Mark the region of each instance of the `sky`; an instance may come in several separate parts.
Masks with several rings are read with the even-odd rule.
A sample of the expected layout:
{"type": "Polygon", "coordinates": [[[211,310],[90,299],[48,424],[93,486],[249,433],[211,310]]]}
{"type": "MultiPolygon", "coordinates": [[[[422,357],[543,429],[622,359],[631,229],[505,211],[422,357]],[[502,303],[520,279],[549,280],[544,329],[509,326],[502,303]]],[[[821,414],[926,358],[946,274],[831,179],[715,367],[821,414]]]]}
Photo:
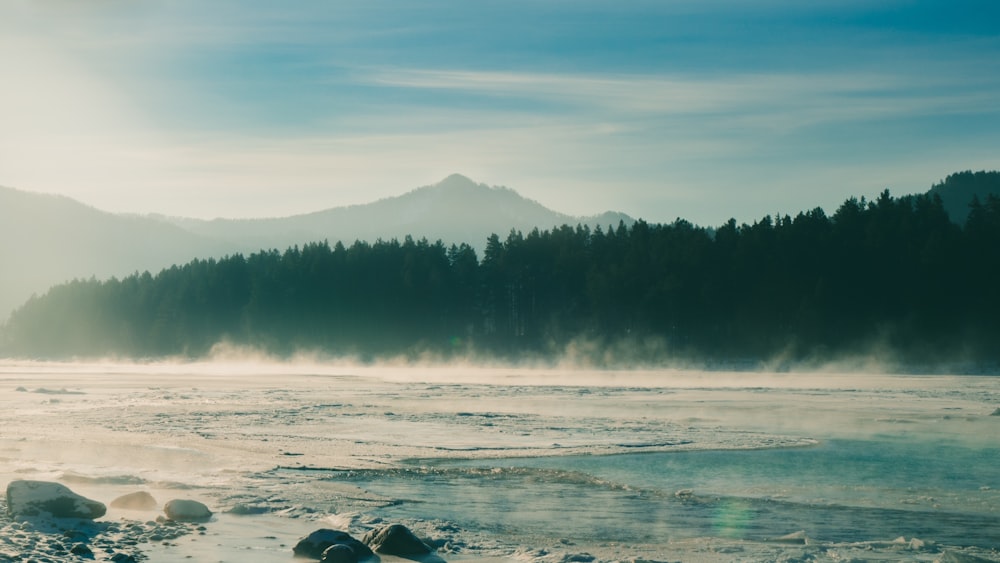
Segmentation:
{"type": "Polygon", "coordinates": [[[0,4],[0,186],[65,195],[104,210],[207,218],[283,216],[395,196],[458,172],[484,184],[505,186],[560,212],[583,216],[615,209],[657,223],[683,218],[705,227],[822,207],[832,213],[847,197],[923,192],[955,171],[1000,169],[1000,2],[987,1],[869,0],[481,0],[474,2],[434,0],[296,0],[3,0],[0,4]]]}

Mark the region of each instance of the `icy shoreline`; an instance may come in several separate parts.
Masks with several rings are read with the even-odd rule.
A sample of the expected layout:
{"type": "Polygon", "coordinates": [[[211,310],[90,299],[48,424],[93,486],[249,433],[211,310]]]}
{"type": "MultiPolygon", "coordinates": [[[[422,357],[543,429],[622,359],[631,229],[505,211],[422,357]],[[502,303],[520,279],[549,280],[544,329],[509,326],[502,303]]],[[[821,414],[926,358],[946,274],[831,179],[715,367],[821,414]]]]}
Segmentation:
{"type": "MultiPolygon", "coordinates": [[[[319,477],[324,470],[373,471],[381,477],[414,470],[413,459],[432,468],[446,460],[583,455],[667,451],[754,450],[812,445],[823,439],[875,434],[924,437],[974,448],[996,448],[1000,383],[994,378],[660,372],[570,372],[494,369],[377,369],[259,364],[0,364],[0,486],[14,479],[55,479],[103,503],[125,493],[148,489],[161,502],[182,493],[207,503],[217,514],[200,529],[183,526],[184,534],[167,540],[156,513],[111,512],[88,530],[98,562],[119,552],[150,561],[292,561],[291,548],[299,538],[319,528],[342,529],[356,535],[388,521],[379,513],[404,501],[419,509],[423,499],[377,492],[346,480],[319,477]]],[[[794,528],[766,530],[767,541],[712,535],[639,542],[564,536],[543,526],[512,531],[483,518],[473,523],[432,513],[397,520],[431,544],[446,561],[608,562],[613,561],[1000,561],[996,551],[982,546],[951,547],[892,528],[857,542],[824,542],[794,528]]],[[[61,531],[25,526],[2,515],[0,522],[0,561],[58,561],[67,543],[61,531]]],[[[572,497],[547,515],[553,523],[573,515],[572,497]]],[[[512,502],[539,494],[539,488],[514,489],[512,502]]],[[[625,488],[611,492],[624,496],[642,493],[625,488]]]]}
{"type": "MultiPolygon", "coordinates": [[[[385,523],[380,519],[357,514],[314,518],[270,515],[240,516],[225,513],[203,524],[125,519],[94,522],[52,519],[29,522],[10,521],[5,510],[0,511],[0,561],[50,563],[69,561],[108,561],[117,563],[202,561],[235,562],[308,561],[293,558],[292,546],[312,530],[338,525],[355,533],[385,523]]],[[[445,521],[414,521],[406,524],[437,551],[428,558],[377,555],[366,562],[440,561],[489,563],[522,562],[547,563],[591,562],[596,563],[646,563],[676,561],[699,563],[721,563],[727,561],[919,561],[949,563],[975,563],[1000,560],[998,552],[970,547],[961,548],[938,546],[933,541],[901,537],[892,540],[838,543],[818,543],[799,531],[764,542],[710,538],[696,538],[657,545],[603,543],[585,544],[564,539],[512,538],[505,540],[464,531],[445,521]]]]}
{"type": "Polygon", "coordinates": [[[159,542],[164,545],[169,545],[184,536],[205,533],[206,528],[200,524],[177,522],[161,518],[157,520],[88,520],[68,518],[54,518],[44,515],[29,519],[18,519],[9,517],[6,501],[0,501],[0,562],[31,561],[42,563],[69,561],[113,561],[117,563],[132,563],[146,559],[144,551],[147,545],[159,542]]]}

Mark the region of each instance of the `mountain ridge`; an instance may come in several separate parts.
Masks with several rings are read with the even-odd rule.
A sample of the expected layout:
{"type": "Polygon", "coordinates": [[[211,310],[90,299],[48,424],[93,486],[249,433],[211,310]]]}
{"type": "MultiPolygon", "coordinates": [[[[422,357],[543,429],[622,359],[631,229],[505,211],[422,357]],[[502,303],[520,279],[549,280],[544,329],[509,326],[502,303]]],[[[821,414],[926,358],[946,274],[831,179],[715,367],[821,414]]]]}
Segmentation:
{"type": "Polygon", "coordinates": [[[948,175],[944,180],[932,186],[927,194],[940,196],[952,221],[959,224],[964,224],[969,215],[971,202],[976,198],[983,204],[990,195],[1000,196],[1000,171],[975,171],[968,170],[948,175]]]}
{"type": "Polygon", "coordinates": [[[41,194],[0,186],[0,263],[4,263],[4,275],[0,277],[0,322],[35,293],[41,294],[54,285],[74,279],[120,277],[139,271],[155,271],[195,259],[219,258],[225,255],[275,249],[322,241],[352,243],[358,239],[371,242],[409,236],[455,244],[466,243],[481,251],[491,233],[504,235],[511,230],[549,229],[564,224],[617,225],[619,221],[634,222],[629,216],[613,212],[582,219],[553,211],[509,188],[490,187],[455,173],[440,182],[366,204],[330,208],[300,215],[253,219],[220,219],[206,220],[164,216],[110,213],[63,195],[41,194]]]}
{"type": "Polygon", "coordinates": [[[554,211],[510,188],[477,183],[462,174],[452,174],[436,184],[419,187],[399,195],[379,199],[370,203],[330,208],[291,216],[254,219],[212,219],[162,218],[167,221],[199,234],[232,241],[256,241],[259,248],[264,241],[282,248],[307,241],[299,239],[351,242],[356,241],[411,237],[441,240],[447,244],[467,243],[480,250],[491,233],[505,234],[511,230],[529,231],[534,228],[546,229],[566,224],[583,224],[606,227],[623,221],[629,225],[635,220],[625,214],[611,211],[591,216],[577,217],[554,211]],[[476,207],[486,209],[489,213],[474,213],[476,207]],[[390,225],[381,217],[394,217],[390,225]]]}
{"type": "MultiPolygon", "coordinates": [[[[0,284],[0,322],[35,293],[41,294],[54,285],[78,278],[120,277],[139,271],[155,271],[198,258],[204,259],[268,249],[280,249],[312,242],[344,242],[402,239],[407,235],[450,244],[469,243],[481,256],[487,237],[494,233],[502,237],[512,230],[528,232],[535,228],[546,230],[566,224],[607,227],[634,223],[632,218],[616,211],[585,217],[576,217],[553,211],[507,187],[482,184],[456,173],[436,183],[364,204],[330,208],[286,217],[205,220],[164,216],[110,213],[63,195],[34,193],[0,186],[0,263],[4,264],[0,284]]],[[[1000,172],[956,172],[928,192],[942,196],[956,223],[963,224],[971,195],[1000,194],[1000,172]]]]}
{"type": "Polygon", "coordinates": [[[39,194],[0,187],[0,259],[4,265],[4,274],[0,280],[0,321],[14,308],[35,293],[41,293],[53,284],[76,278],[120,276],[137,271],[159,268],[166,262],[187,260],[208,253],[215,254],[224,249],[220,245],[177,227],[136,216],[109,213],[61,195],[39,194]]]}
{"type": "Polygon", "coordinates": [[[106,281],[87,280],[61,285],[15,312],[0,333],[0,352],[32,358],[101,357],[206,357],[219,342],[289,358],[303,351],[323,357],[491,360],[541,362],[583,361],[604,368],[679,362],[786,369],[798,363],[815,368],[828,362],[869,366],[873,357],[888,370],[921,373],[997,373],[1000,303],[997,247],[1000,243],[1000,198],[977,207],[964,227],[954,224],[936,194],[893,196],[886,190],[871,202],[849,197],[831,216],[818,208],[798,215],[709,229],[682,220],[664,224],[640,222],[605,233],[567,226],[491,241],[480,262],[471,249],[412,239],[345,245],[318,242],[292,248],[190,262],[159,273],[106,281]]]}

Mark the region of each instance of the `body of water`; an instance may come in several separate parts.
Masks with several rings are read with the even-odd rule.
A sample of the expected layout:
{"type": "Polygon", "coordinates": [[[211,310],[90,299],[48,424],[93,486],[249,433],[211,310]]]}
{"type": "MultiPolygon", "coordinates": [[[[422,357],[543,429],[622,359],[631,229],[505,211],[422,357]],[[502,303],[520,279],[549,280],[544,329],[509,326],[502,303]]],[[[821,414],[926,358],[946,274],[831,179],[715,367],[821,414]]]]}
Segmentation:
{"type": "Polygon", "coordinates": [[[377,494],[400,501],[380,511],[387,519],[439,517],[472,526],[524,534],[540,529],[571,540],[632,541],[651,542],[706,536],[769,541],[796,532],[822,542],[891,541],[900,536],[961,545],[1000,549],[1000,448],[986,448],[886,437],[859,440],[829,440],[812,447],[787,449],[699,451],[592,456],[571,456],[461,462],[424,460],[408,470],[346,472],[330,478],[347,479],[377,494]]]}

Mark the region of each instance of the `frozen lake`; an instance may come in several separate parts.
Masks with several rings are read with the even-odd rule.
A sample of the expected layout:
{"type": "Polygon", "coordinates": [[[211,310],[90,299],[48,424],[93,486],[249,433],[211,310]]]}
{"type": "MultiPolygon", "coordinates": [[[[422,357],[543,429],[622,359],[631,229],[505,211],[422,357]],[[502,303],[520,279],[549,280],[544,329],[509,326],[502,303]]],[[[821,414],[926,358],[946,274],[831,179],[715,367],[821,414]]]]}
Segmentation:
{"type": "MultiPolygon", "coordinates": [[[[147,489],[161,502],[179,497],[200,499],[219,513],[202,534],[140,549],[154,561],[291,561],[291,547],[300,535],[321,527],[337,527],[358,535],[378,521],[401,521],[432,542],[445,560],[594,561],[934,560],[1000,560],[1000,415],[1000,380],[991,377],[825,374],[763,374],[685,371],[614,372],[470,368],[359,367],[304,363],[219,362],[200,364],[53,364],[0,363],[0,478],[58,479],[75,490],[106,503],[119,494],[147,489]]],[[[114,510],[107,518],[147,519],[151,516],[114,510]]]]}

